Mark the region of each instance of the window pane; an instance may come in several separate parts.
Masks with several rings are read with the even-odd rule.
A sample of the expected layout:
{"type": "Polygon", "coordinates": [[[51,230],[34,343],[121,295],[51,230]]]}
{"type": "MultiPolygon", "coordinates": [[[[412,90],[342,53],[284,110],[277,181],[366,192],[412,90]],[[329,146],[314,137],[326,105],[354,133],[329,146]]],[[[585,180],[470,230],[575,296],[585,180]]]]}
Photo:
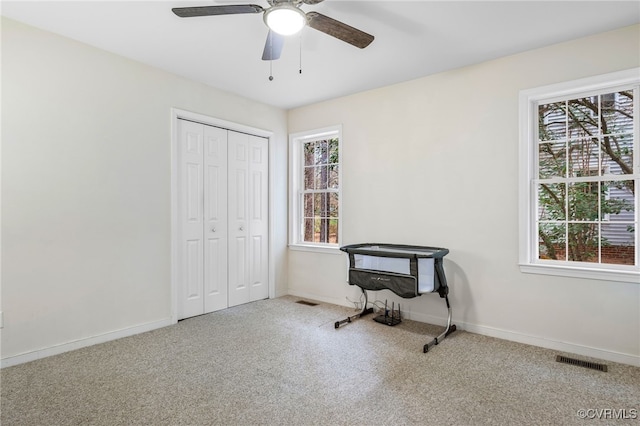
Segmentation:
{"type": "Polygon", "coordinates": [[[315,167],[315,172],[314,170],[315,178],[315,189],[326,189],[328,180],[328,166],[324,165],[315,167]]]}
{"type": "Polygon", "coordinates": [[[338,139],[334,138],[329,141],[329,163],[334,164],[338,164],[339,162],[339,146],[338,139]]]}
{"type": "Polygon", "coordinates": [[[541,105],[538,107],[539,117],[539,140],[541,141],[560,140],[565,138],[566,134],[566,120],[567,120],[564,101],[555,103],[541,105]]]}
{"type": "Polygon", "coordinates": [[[539,178],[544,179],[554,177],[566,177],[566,146],[565,142],[553,142],[551,143],[541,143],[539,146],[539,178]]]}
{"type": "Polygon", "coordinates": [[[623,135],[615,135],[603,136],[601,144],[603,167],[606,173],[619,175],[620,174],[633,174],[633,164],[634,146],[632,133],[623,135]]]}
{"type": "Polygon", "coordinates": [[[332,189],[338,189],[339,187],[339,166],[337,165],[330,165],[328,169],[329,173],[328,180],[328,187],[332,189]]]}
{"type": "Polygon", "coordinates": [[[328,198],[326,193],[318,193],[314,195],[314,216],[319,217],[328,217],[328,198]]]}
{"type": "Polygon", "coordinates": [[[338,137],[339,131],[327,133],[328,137],[310,140],[311,134],[294,139],[295,144],[293,149],[302,164],[295,162],[295,170],[291,170],[298,177],[294,179],[293,191],[299,194],[298,204],[294,198],[290,202],[298,207],[292,212],[292,220],[297,221],[294,238],[296,242],[327,244],[338,244],[338,235],[337,227],[339,215],[339,192],[340,186],[339,175],[340,141],[338,137]]]}
{"type": "Polygon", "coordinates": [[[328,143],[325,139],[321,141],[317,141],[316,144],[316,158],[315,162],[317,165],[321,165],[329,163],[328,162],[328,143]]]}
{"type": "Polygon", "coordinates": [[[304,179],[303,190],[313,189],[314,187],[314,167],[305,167],[304,170],[304,179]]]}
{"type": "Polygon", "coordinates": [[[597,135],[599,131],[598,128],[598,104],[597,97],[585,97],[587,98],[574,99],[568,101],[568,125],[569,131],[568,138],[575,139],[586,136],[597,135]]]}
{"type": "Polygon", "coordinates": [[[329,220],[325,218],[315,218],[316,235],[313,241],[318,242],[327,243],[329,239],[329,220]]]}
{"type": "Polygon", "coordinates": [[[303,195],[304,205],[304,242],[332,243],[337,243],[337,239],[338,233],[337,228],[338,218],[338,202],[339,198],[337,193],[312,193],[303,195]]]}
{"type": "Polygon", "coordinates": [[[314,194],[304,194],[303,201],[304,214],[302,215],[306,218],[312,218],[314,215],[314,194]]]}
{"type": "Polygon", "coordinates": [[[538,214],[539,220],[566,220],[565,208],[566,186],[565,184],[540,184],[538,187],[538,214]]]}
{"type": "Polygon", "coordinates": [[[568,261],[593,262],[598,263],[598,228],[597,224],[591,223],[580,224],[572,223],[568,223],[568,261]]]}
{"type": "Polygon", "coordinates": [[[545,223],[541,223],[538,228],[539,244],[539,259],[566,260],[565,247],[566,224],[545,223]]]}
{"type": "Polygon", "coordinates": [[[315,165],[315,142],[308,142],[303,144],[304,160],[304,165],[306,166],[310,166],[315,165]]]}
{"type": "Polygon", "coordinates": [[[569,141],[569,169],[571,176],[577,177],[590,176],[598,176],[598,154],[599,150],[598,143],[598,138],[585,138],[578,140],[569,141]]]}
{"type": "Polygon", "coordinates": [[[569,184],[569,196],[568,200],[569,208],[568,220],[587,221],[595,221],[599,220],[598,213],[598,182],[581,182],[577,183],[569,184]]]}
{"type": "Polygon", "coordinates": [[[315,241],[313,239],[315,234],[314,229],[314,219],[312,218],[305,218],[304,221],[304,237],[303,241],[306,242],[311,242],[315,241]]]}
{"type": "Polygon", "coordinates": [[[320,218],[311,218],[309,219],[305,219],[305,242],[320,242],[320,218]]]}
{"type": "Polygon", "coordinates": [[[338,219],[331,219],[329,222],[329,243],[337,243],[338,241],[338,219]]]}
{"type": "Polygon", "coordinates": [[[603,223],[602,228],[601,244],[602,246],[602,263],[630,265],[634,265],[635,259],[635,245],[634,234],[635,226],[631,224],[603,223]]]}
{"type": "Polygon", "coordinates": [[[602,215],[604,219],[614,221],[622,221],[633,222],[635,219],[635,194],[634,181],[629,180],[627,181],[603,182],[602,201],[601,200],[602,210],[602,215]]]}
{"type": "Polygon", "coordinates": [[[601,125],[603,134],[628,133],[633,133],[633,91],[623,91],[616,93],[612,93],[601,95],[601,102],[602,116],[601,125]]]}
{"type": "Polygon", "coordinates": [[[313,222],[314,224],[314,233],[313,242],[321,242],[320,237],[320,219],[318,218],[314,218],[313,222]]]}
{"type": "Polygon", "coordinates": [[[339,216],[339,208],[338,210],[339,202],[339,195],[336,193],[330,193],[329,196],[329,216],[334,218],[339,216]]]}
{"type": "Polygon", "coordinates": [[[540,260],[531,262],[531,266],[545,266],[554,263],[565,273],[572,275],[571,268],[610,273],[617,269],[637,271],[640,217],[640,198],[635,192],[640,184],[638,162],[640,145],[637,139],[640,124],[637,97],[640,90],[636,75],[628,74],[634,81],[614,89],[594,79],[592,85],[576,84],[573,95],[566,91],[552,93],[543,87],[521,104],[521,112],[533,110],[538,116],[532,116],[521,129],[527,131],[530,138],[527,153],[529,162],[520,175],[529,179],[526,188],[522,185],[527,197],[528,211],[522,213],[522,218],[526,217],[529,246],[520,255],[529,256],[532,250],[540,260]],[[606,263],[633,266],[624,268],[603,267],[606,263]]]}

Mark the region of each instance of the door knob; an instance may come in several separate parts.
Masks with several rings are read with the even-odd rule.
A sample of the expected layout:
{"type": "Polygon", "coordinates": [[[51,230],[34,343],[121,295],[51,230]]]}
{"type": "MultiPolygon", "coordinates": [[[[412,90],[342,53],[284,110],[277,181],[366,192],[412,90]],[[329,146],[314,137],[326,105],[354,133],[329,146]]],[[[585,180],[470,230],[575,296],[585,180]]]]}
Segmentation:
{"type": "Polygon", "coordinates": [[[240,231],[243,231],[244,229],[245,228],[241,225],[239,228],[240,231]]]}
{"type": "Polygon", "coordinates": [[[211,232],[216,232],[216,228],[214,227],[212,227],[211,230],[211,232]]]}

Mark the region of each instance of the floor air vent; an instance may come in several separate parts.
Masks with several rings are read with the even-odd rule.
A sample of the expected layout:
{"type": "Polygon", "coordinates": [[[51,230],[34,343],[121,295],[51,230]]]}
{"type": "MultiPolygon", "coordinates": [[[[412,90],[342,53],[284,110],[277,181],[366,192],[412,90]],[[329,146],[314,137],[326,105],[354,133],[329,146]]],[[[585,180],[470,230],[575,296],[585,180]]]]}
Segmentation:
{"type": "Polygon", "coordinates": [[[559,362],[574,365],[587,368],[604,372],[607,372],[607,365],[571,358],[559,355],[556,355],[556,361],[559,362]]]}
{"type": "Polygon", "coordinates": [[[314,306],[319,305],[316,303],[303,300],[298,300],[296,303],[308,306],[314,306]]]}

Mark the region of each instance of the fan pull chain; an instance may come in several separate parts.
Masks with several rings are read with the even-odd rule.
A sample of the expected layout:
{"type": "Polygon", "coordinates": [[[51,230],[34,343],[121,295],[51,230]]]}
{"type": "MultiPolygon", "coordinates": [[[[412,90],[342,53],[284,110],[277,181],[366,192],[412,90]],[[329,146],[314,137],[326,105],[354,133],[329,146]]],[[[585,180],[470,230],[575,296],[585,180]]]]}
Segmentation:
{"type": "Polygon", "coordinates": [[[273,81],[274,77],[273,76],[273,61],[274,60],[270,59],[270,70],[269,81],[273,81]]]}
{"type": "Polygon", "coordinates": [[[302,74],[302,32],[300,32],[299,47],[299,74],[302,74]]]}
{"type": "Polygon", "coordinates": [[[270,66],[270,70],[269,81],[273,81],[274,77],[273,76],[273,38],[270,32],[268,37],[269,42],[270,56],[269,62],[270,66]]]}

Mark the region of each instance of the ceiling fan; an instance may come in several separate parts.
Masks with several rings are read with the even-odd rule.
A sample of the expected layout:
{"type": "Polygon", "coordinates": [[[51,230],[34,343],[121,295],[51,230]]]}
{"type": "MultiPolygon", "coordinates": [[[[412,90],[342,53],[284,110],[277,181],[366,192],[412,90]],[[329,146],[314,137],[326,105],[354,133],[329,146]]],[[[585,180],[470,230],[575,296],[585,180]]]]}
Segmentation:
{"type": "Polygon", "coordinates": [[[264,60],[275,60],[279,58],[284,44],[284,37],[299,32],[305,25],[362,49],[366,47],[374,40],[374,36],[334,19],[314,11],[305,12],[300,9],[301,4],[314,5],[324,0],[267,0],[270,6],[266,9],[259,5],[251,4],[189,7],[172,8],[172,10],[179,18],[239,14],[250,14],[263,13],[263,19],[269,30],[262,58],[264,60]]]}

